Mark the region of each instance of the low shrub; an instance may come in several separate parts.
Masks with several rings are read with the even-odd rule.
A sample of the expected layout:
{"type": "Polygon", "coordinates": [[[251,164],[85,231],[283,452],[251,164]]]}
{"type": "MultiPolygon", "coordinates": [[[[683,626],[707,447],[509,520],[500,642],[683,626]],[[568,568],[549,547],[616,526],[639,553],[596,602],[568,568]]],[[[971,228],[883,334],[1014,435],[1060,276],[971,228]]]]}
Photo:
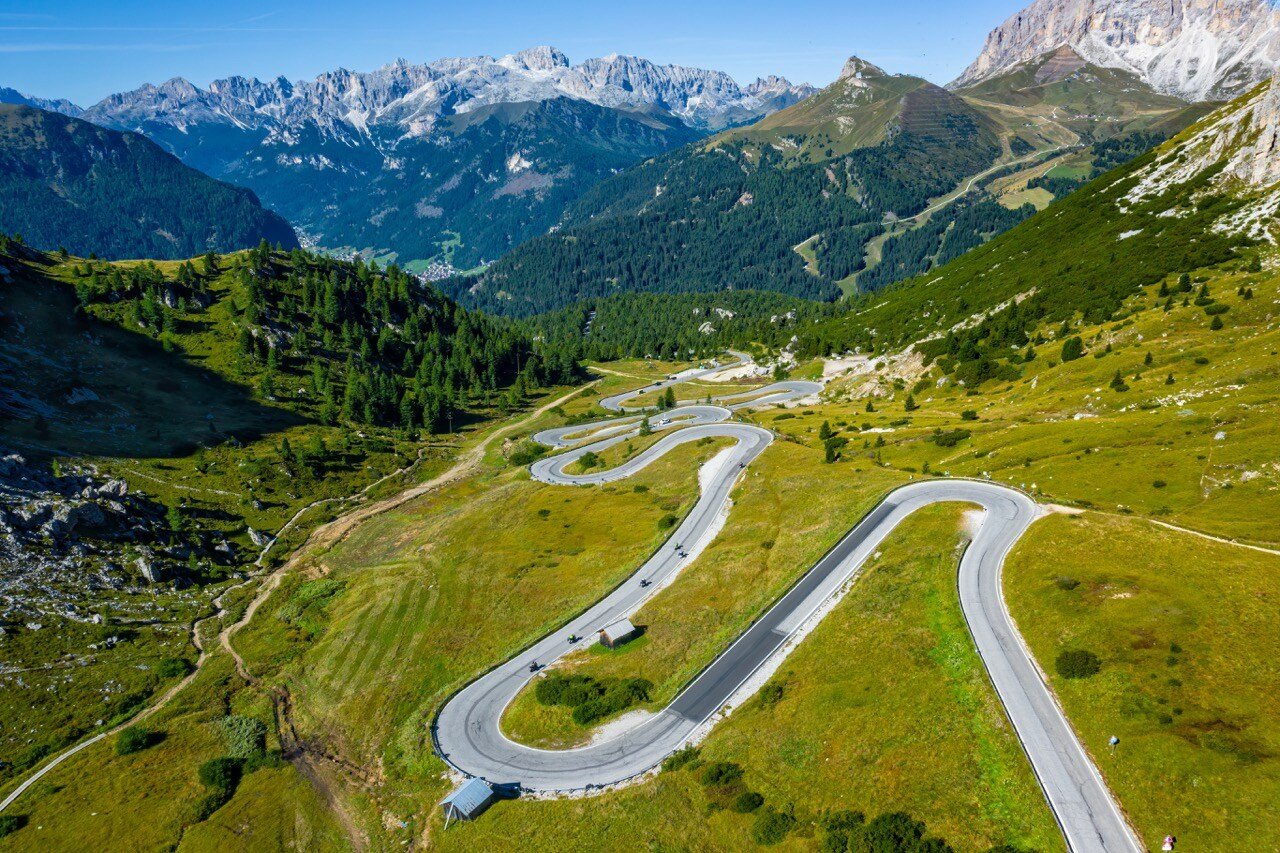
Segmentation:
{"type": "Polygon", "coordinates": [[[25,815],[4,814],[0,814],[0,838],[3,838],[15,832],[25,826],[28,820],[25,815]]]}
{"type": "Polygon", "coordinates": [[[233,790],[241,778],[241,761],[237,758],[226,756],[207,760],[198,767],[198,778],[207,788],[226,790],[233,790]]]}
{"type": "Polygon", "coordinates": [[[739,794],[733,801],[730,807],[732,811],[742,814],[753,813],[762,806],[764,802],[763,796],[756,792],[748,790],[739,794]]]}
{"type": "Polygon", "coordinates": [[[160,660],[156,666],[156,673],[160,678],[165,679],[184,677],[192,671],[193,666],[188,659],[177,657],[167,657],[160,660]]]}
{"type": "Polygon", "coordinates": [[[770,807],[764,807],[758,811],[751,830],[752,839],[759,844],[768,846],[781,842],[796,827],[796,819],[790,811],[780,811],[770,807]]]}
{"type": "Polygon", "coordinates": [[[1095,654],[1090,651],[1081,649],[1065,650],[1059,654],[1055,662],[1055,666],[1058,672],[1062,677],[1072,679],[1079,679],[1091,677],[1100,671],[1101,661],[1095,654]]]}
{"type": "Polygon", "coordinates": [[[224,716],[218,724],[230,756],[243,759],[254,758],[265,754],[267,729],[266,724],[255,718],[234,714],[224,716]]]}
{"type": "Polygon", "coordinates": [[[731,784],[741,780],[744,772],[742,767],[736,763],[732,762],[719,761],[706,765],[701,774],[701,781],[703,785],[709,786],[716,785],[721,786],[731,784]]]}
{"type": "Polygon", "coordinates": [[[771,707],[777,704],[783,697],[785,690],[785,682],[781,680],[775,679],[766,683],[760,690],[759,697],[760,704],[765,707],[771,707]]]}
{"type": "Polygon", "coordinates": [[[532,441],[525,441],[509,455],[508,460],[513,466],[522,467],[530,464],[542,457],[547,451],[547,447],[532,441]]]}
{"type": "Polygon", "coordinates": [[[969,439],[972,434],[970,430],[961,428],[946,431],[938,430],[932,435],[932,440],[937,446],[945,448],[950,448],[955,446],[962,441],[969,439]]]}
{"type": "Polygon", "coordinates": [[[692,745],[686,745],[667,757],[662,764],[662,770],[666,772],[677,771],[693,764],[699,759],[700,750],[692,745]]]}
{"type": "Polygon", "coordinates": [[[121,731],[116,740],[116,751],[118,755],[127,755],[142,751],[158,740],[153,732],[140,726],[132,726],[121,731]]]}
{"type": "Polygon", "coordinates": [[[572,719],[580,725],[588,725],[640,703],[648,701],[653,686],[651,682],[641,678],[609,679],[598,680],[588,675],[562,675],[553,673],[539,680],[535,688],[535,697],[540,704],[565,706],[573,709],[572,719]]]}

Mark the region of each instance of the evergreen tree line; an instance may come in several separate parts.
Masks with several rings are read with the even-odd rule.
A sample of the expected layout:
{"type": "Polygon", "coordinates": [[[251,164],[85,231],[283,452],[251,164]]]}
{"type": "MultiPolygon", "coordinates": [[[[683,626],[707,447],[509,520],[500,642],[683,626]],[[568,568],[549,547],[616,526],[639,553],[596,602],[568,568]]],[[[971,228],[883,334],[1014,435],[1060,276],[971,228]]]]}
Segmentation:
{"type": "Polygon", "coordinates": [[[582,360],[606,361],[629,357],[654,358],[666,360],[701,359],[719,354],[729,347],[743,347],[756,343],[774,347],[784,345],[797,329],[836,314],[835,305],[805,300],[770,291],[733,291],[715,294],[702,293],[669,295],[646,293],[623,294],[586,301],[524,321],[532,334],[556,346],[569,348],[582,360]]]}
{"type": "Polygon", "coordinates": [[[236,371],[254,380],[261,395],[305,408],[324,422],[393,426],[439,432],[449,429],[456,414],[469,406],[492,403],[513,409],[532,388],[581,381],[573,347],[536,342],[515,323],[466,310],[394,265],[384,269],[361,260],[343,261],[298,249],[285,253],[264,244],[232,257],[212,255],[182,263],[171,278],[150,262],[127,268],[92,261],[74,265],[77,294],[87,311],[99,305],[120,314],[126,325],[146,330],[172,347],[180,346],[184,335],[198,327],[202,314],[210,315],[213,327],[225,332],[236,371]]]}
{"type": "Polygon", "coordinates": [[[880,263],[860,276],[857,287],[864,291],[873,291],[898,281],[915,276],[944,265],[994,236],[1010,229],[1035,213],[1035,207],[1029,204],[1011,210],[989,198],[964,199],[933,215],[927,223],[890,238],[884,245],[880,263]]]}

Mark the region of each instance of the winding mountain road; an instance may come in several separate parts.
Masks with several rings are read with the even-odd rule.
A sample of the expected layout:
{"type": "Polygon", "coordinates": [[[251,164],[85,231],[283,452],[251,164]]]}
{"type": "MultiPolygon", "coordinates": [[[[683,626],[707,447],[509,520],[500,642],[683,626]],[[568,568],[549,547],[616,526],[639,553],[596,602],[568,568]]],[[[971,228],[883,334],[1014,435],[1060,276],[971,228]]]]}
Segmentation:
{"type": "MultiPolygon", "coordinates": [[[[545,750],[514,743],[500,731],[503,711],[534,677],[530,664],[544,666],[591,644],[600,628],[631,615],[697,557],[724,524],[732,489],[747,466],[771,444],[774,434],[756,425],[730,422],[732,409],[810,396],[822,386],[795,381],[719,399],[728,405],[688,405],[650,417],[653,430],[669,432],[640,454],[611,470],[570,475],[566,468],[587,451],[599,452],[638,434],[640,415],[548,430],[533,437],[548,446],[573,449],[532,464],[531,475],[542,482],[565,485],[596,485],[629,477],[679,445],[709,437],[735,440],[702,471],[702,492],[691,511],[664,545],[624,582],[570,622],[466,686],[443,705],[432,727],[438,753],[456,770],[500,784],[517,783],[525,792],[575,792],[613,785],[644,774],[693,738],[769,659],[788,653],[787,641],[854,576],[899,523],[923,506],[947,502],[975,504],[983,509],[982,523],[960,561],[958,582],[962,610],[987,671],[1026,752],[1071,851],[1117,853],[1143,850],[1051,693],[1007,611],[1000,586],[1004,556],[1043,511],[1026,495],[993,483],[962,480],[933,480],[911,483],[891,493],[728,648],[685,687],[668,708],[611,738],[575,749],[545,750]]],[[[601,401],[606,408],[627,413],[626,402],[640,395],[724,369],[687,371],[661,383],[601,401]]]]}

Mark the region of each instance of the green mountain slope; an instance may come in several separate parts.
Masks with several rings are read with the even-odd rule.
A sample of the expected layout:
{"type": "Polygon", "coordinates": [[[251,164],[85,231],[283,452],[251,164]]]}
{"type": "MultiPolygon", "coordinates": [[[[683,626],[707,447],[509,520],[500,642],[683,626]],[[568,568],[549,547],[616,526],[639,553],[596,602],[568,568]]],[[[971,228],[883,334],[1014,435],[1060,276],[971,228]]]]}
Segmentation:
{"type": "Polygon", "coordinates": [[[182,258],[208,251],[231,251],[256,245],[261,239],[290,248],[299,245],[293,230],[281,217],[262,208],[252,191],[219,182],[187,166],[140,135],[103,129],[81,120],[27,106],[0,104],[0,231],[22,233],[29,244],[48,249],[63,247],[82,256],[92,253],[111,258],[182,258]]]}
{"type": "Polygon", "coordinates": [[[355,502],[391,496],[446,469],[468,434],[534,399],[549,382],[578,381],[573,360],[547,343],[535,343],[514,324],[468,312],[403,272],[303,252],[260,249],[183,261],[107,262],[43,253],[0,235],[0,591],[6,602],[0,614],[0,718],[0,787],[8,787],[53,753],[130,715],[185,674],[196,655],[189,642],[191,622],[213,613],[212,599],[256,569],[288,556],[316,527],[355,502]],[[75,679],[64,679],[66,662],[76,661],[75,679]]]}
{"type": "Polygon", "coordinates": [[[1137,131],[1176,126],[1184,115],[1197,117],[1213,110],[1213,105],[1194,106],[1179,98],[1158,92],[1135,75],[1122,70],[1105,68],[1090,64],[1066,46],[1018,66],[1004,73],[957,92],[977,108],[986,111],[995,120],[1002,118],[1013,127],[1022,124],[1028,142],[1035,142],[1035,137],[1062,140],[1064,130],[1090,142],[1137,131]]]}
{"type": "Polygon", "coordinates": [[[761,120],[647,162],[596,185],[568,209],[561,232],[522,245],[477,278],[448,282],[447,290],[465,303],[501,313],[526,314],[553,309],[578,300],[634,291],[681,292],[738,289],[771,289],[806,298],[831,300],[843,292],[871,290],[940,265],[1025,219],[1033,209],[1075,188],[1074,181],[1057,179],[1089,172],[1099,155],[1095,147],[1118,141],[1115,152],[1137,152],[1193,121],[1201,112],[1125,74],[1088,65],[1069,51],[1056,51],[969,90],[951,92],[915,77],[890,74],[856,57],[849,60],[838,81],[812,97],[761,120]]]}
{"type": "MultiPolygon", "coordinates": [[[[1006,234],[939,269],[862,299],[850,313],[812,328],[802,336],[801,350],[810,354],[845,350],[882,351],[925,340],[917,347],[932,357],[945,357],[962,378],[978,381],[1016,371],[1019,353],[1045,323],[1099,323],[1119,318],[1127,299],[1174,274],[1188,273],[1250,255],[1253,246],[1275,241],[1274,211],[1280,204],[1280,171],[1266,146],[1273,145],[1280,114],[1280,88],[1267,85],[1206,118],[1163,145],[1106,174],[1006,234]]],[[[1161,298],[1185,298],[1162,291],[1161,298]]]]}
{"type": "Polygon", "coordinates": [[[767,127],[733,131],[645,163],[597,185],[569,209],[564,231],[527,242],[476,278],[447,281],[445,288],[466,304],[514,314],[529,314],[556,308],[581,299],[631,291],[690,292],[737,289],[765,289],[808,298],[833,299],[841,293],[836,283],[861,267],[866,243],[883,230],[885,221],[911,215],[998,159],[1002,147],[995,127],[960,98],[917,78],[891,77],[860,63],[855,71],[809,101],[778,113],[767,127]],[[847,103],[852,124],[839,154],[820,126],[797,139],[797,109],[810,120],[843,109],[847,103]],[[822,238],[817,250],[820,274],[815,275],[793,248],[817,235],[822,238]]]}

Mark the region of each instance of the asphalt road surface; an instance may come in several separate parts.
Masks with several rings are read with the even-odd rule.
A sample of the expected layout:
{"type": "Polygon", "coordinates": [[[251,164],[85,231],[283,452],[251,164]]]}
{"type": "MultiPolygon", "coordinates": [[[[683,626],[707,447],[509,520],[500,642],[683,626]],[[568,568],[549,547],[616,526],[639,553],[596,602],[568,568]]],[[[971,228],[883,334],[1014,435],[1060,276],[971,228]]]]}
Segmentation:
{"type": "MultiPolygon", "coordinates": [[[[666,709],[610,739],[570,750],[543,750],[510,741],[499,724],[506,707],[535,676],[529,665],[546,666],[572,651],[593,644],[600,628],[631,615],[696,557],[715,534],[734,485],[747,466],[768,447],[774,436],[759,426],[731,422],[727,407],[700,405],[671,410],[651,419],[655,431],[671,430],[638,456],[611,470],[571,476],[564,469],[589,449],[598,452],[636,434],[639,417],[547,430],[534,438],[553,447],[574,447],[568,452],[533,463],[532,476],[549,484],[586,485],[610,482],[630,476],[678,445],[710,436],[737,439],[704,482],[702,495],[668,541],[627,580],[569,623],[469,684],[443,706],[432,728],[436,746],[445,761],[463,773],[535,792],[574,792],[612,785],[647,772],[687,742],[768,659],[782,651],[788,639],[856,573],[900,522],[922,506],[945,502],[976,504],[984,510],[981,525],[961,560],[958,580],[961,606],[976,646],[1072,851],[1134,851],[1143,850],[1043,680],[1004,604],[1000,575],[1006,554],[1042,511],[1027,495],[992,483],[962,480],[932,480],[913,483],[892,492],[782,597],[685,688],[666,709]]],[[[813,383],[793,383],[765,394],[788,399],[814,393],[813,383]]],[[[633,394],[609,399],[610,408],[620,411],[633,394]]],[[[678,381],[687,381],[709,371],[686,371],[678,381]]],[[[759,397],[736,406],[761,404],[759,397]]]]}

